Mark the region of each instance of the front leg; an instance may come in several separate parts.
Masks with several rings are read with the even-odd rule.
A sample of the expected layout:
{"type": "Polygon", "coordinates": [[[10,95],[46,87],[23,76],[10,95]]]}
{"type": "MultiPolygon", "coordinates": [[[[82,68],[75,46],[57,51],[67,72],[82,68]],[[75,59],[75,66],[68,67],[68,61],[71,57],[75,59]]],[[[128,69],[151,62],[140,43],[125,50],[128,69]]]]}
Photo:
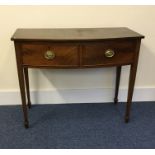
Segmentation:
{"type": "Polygon", "coordinates": [[[133,62],[130,67],[129,83],[128,89],[128,93],[127,102],[125,116],[125,121],[126,123],[129,122],[130,116],[131,107],[133,94],[135,82],[137,69],[138,63],[139,53],[141,40],[137,40],[137,44],[136,46],[134,58],[133,57],[133,62]]]}
{"type": "Polygon", "coordinates": [[[22,102],[22,106],[24,117],[24,124],[25,128],[28,128],[29,126],[28,117],[28,113],[26,103],[25,87],[24,82],[24,73],[23,69],[21,65],[19,65],[18,68],[18,74],[19,82],[21,97],[22,102]]]}
{"type": "Polygon", "coordinates": [[[131,65],[130,70],[129,85],[128,92],[127,103],[126,107],[125,120],[126,123],[129,122],[131,107],[133,94],[135,81],[136,76],[136,72],[137,66],[135,65],[131,65]]]}
{"type": "Polygon", "coordinates": [[[20,44],[19,43],[15,43],[16,57],[17,66],[17,70],[19,82],[20,91],[22,104],[22,108],[24,117],[24,124],[25,128],[28,128],[29,126],[28,117],[28,113],[26,103],[26,99],[25,88],[24,75],[24,71],[21,59],[20,46],[20,44]]]}

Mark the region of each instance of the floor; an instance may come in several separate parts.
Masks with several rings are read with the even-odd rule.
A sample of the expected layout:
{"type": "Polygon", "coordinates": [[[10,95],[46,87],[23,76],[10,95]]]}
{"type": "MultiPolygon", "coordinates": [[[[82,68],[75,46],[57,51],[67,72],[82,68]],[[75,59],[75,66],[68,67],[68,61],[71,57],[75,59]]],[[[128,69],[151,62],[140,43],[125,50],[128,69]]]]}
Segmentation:
{"type": "Polygon", "coordinates": [[[23,116],[21,106],[0,106],[0,149],[17,148],[21,149],[25,148],[44,149],[48,148],[55,149],[99,149],[108,149],[113,148],[117,149],[122,148],[155,148],[155,102],[141,102],[137,103],[133,103],[132,109],[131,118],[130,122],[126,124],[123,118],[124,116],[125,104],[120,102],[117,106],[112,103],[94,103],[72,104],[65,104],[37,105],[33,105],[29,112],[30,129],[25,129],[23,126],[23,116]]]}

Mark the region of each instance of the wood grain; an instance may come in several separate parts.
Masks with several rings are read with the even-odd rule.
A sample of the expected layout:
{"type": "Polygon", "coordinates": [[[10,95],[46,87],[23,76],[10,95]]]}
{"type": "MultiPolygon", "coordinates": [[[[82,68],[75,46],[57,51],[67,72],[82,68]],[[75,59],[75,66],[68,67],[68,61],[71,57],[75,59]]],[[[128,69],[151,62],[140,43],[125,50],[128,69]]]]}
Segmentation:
{"type": "Polygon", "coordinates": [[[29,85],[28,72],[28,68],[32,67],[35,68],[67,68],[72,68],[103,67],[116,66],[117,68],[116,74],[115,95],[114,102],[117,103],[118,101],[118,93],[120,80],[121,70],[122,65],[131,65],[130,73],[128,93],[126,108],[125,117],[125,121],[128,122],[130,117],[131,106],[137,68],[141,40],[144,36],[128,28],[91,28],[57,29],[17,29],[11,39],[15,42],[15,47],[17,66],[22,103],[22,107],[24,116],[24,124],[27,129],[29,127],[27,107],[26,104],[26,91],[27,93],[28,105],[31,106],[30,99],[29,85]],[[45,59],[45,52],[50,50],[55,53],[55,58],[51,60],[45,59]],[[105,55],[105,51],[109,49],[113,50],[115,53],[113,57],[107,58],[105,55]],[[25,80],[23,79],[25,74],[25,80]]]}
{"type": "Polygon", "coordinates": [[[90,40],[98,40],[122,38],[144,38],[144,36],[128,28],[124,27],[114,27],[112,28],[65,28],[47,29],[17,29],[13,36],[12,36],[11,40],[21,40],[19,41],[29,40],[33,41],[33,40],[37,41],[41,40],[42,41],[65,41],[90,40]]]}
{"type": "Polygon", "coordinates": [[[133,60],[136,44],[136,40],[119,40],[113,41],[109,40],[111,41],[106,41],[94,43],[88,43],[84,45],[83,46],[83,59],[82,61],[84,66],[91,66],[96,65],[101,66],[99,65],[108,66],[114,66],[124,64],[130,64],[134,61],[133,60]],[[108,59],[105,55],[106,50],[109,50],[107,49],[112,49],[115,53],[115,55],[113,57],[109,58],[108,59]]]}
{"type": "Polygon", "coordinates": [[[74,66],[79,66],[79,61],[78,46],[73,44],[48,44],[44,43],[36,44],[32,44],[26,43],[28,44],[22,44],[22,50],[23,60],[23,64],[29,66],[50,66],[57,67],[55,66],[61,67],[61,66],[65,67],[74,66]],[[55,58],[51,60],[46,59],[44,56],[47,50],[53,51],[55,54],[55,58]]]}

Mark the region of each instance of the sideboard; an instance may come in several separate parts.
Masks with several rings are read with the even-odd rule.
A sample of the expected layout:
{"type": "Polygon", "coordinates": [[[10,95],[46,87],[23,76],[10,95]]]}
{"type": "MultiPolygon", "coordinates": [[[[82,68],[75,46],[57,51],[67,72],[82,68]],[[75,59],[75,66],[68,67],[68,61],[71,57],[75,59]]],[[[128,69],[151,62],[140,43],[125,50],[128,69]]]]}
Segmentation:
{"type": "Polygon", "coordinates": [[[116,66],[116,77],[115,92],[114,103],[117,104],[118,102],[118,94],[120,79],[121,71],[121,67],[125,65],[130,65],[130,71],[128,93],[125,116],[125,122],[129,122],[130,112],[135,80],[139,54],[140,48],[141,40],[144,36],[128,28],[124,27],[116,27],[114,28],[67,28],[45,29],[17,29],[11,39],[14,41],[18,73],[20,90],[21,94],[23,114],[24,114],[24,122],[25,128],[29,128],[28,114],[28,110],[31,106],[29,84],[28,68],[40,68],[57,69],[61,68],[66,69],[74,68],[75,69],[82,68],[84,69],[98,67],[107,67],[116,66]]]}

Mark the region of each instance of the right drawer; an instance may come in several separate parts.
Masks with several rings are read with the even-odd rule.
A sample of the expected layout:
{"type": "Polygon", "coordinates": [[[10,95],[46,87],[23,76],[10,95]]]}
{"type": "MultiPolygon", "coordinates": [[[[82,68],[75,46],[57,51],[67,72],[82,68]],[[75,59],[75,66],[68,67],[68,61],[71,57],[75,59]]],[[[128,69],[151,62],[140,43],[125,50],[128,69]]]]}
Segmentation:
{"type": "Polygon", "coordinates": [[[100,66],[110,66],[121,65],[130,64],[132,63],[134,59],[134,55],[136,47],[136,40],[105,40],[107,41],[97,42],[92,42],[84,43],[82,46],[82,65],[87,67],[100,66]]]}

